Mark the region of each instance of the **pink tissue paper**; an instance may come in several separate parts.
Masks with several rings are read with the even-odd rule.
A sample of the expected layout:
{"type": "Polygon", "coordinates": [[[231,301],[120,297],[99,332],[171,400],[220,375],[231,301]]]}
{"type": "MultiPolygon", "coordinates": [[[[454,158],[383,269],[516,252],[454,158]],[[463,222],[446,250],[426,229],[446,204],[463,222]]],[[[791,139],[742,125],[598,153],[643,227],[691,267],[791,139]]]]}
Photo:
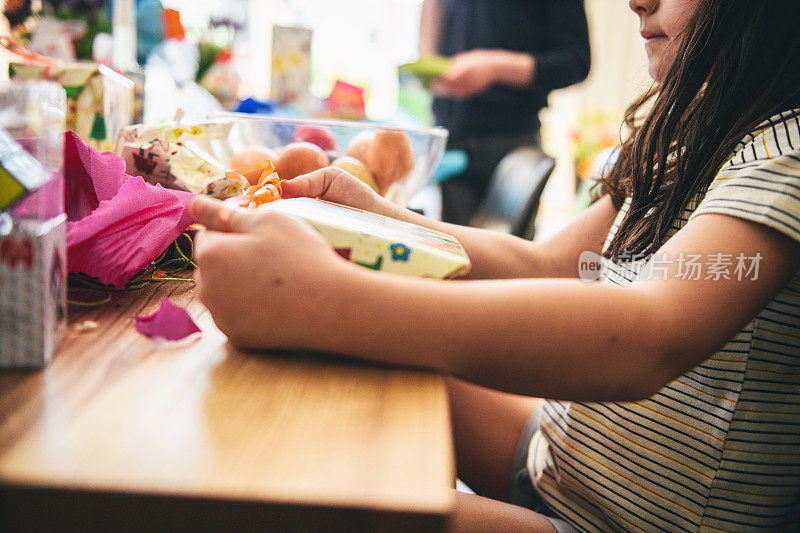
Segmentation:
{"type": "Polygon", "coordinates": [[[135,328],[140,334],[152,338],[162,338],[169,341],[175,341],[183,339],[188,336],[201,331],[184,308],[174,304],[169,300],[165,298],[156,312],[150,315],[140,316],[135,316],[135,328]]]}
{"type": "Polygon", "coordinates": [[[65,139],[65,206],[68,217],[67,230],[68,271],[81,272],[98,278],[101,282],[122,288],[130,278],[157,258],[193,221],[187,208],[194,194],[165,189],[159,185],[148,184],[140,177],[131,177],[125,173],[125,162],[121,157],[109,152],[101,154],[87,145],[73,132],[67,132],[65,139]]]}

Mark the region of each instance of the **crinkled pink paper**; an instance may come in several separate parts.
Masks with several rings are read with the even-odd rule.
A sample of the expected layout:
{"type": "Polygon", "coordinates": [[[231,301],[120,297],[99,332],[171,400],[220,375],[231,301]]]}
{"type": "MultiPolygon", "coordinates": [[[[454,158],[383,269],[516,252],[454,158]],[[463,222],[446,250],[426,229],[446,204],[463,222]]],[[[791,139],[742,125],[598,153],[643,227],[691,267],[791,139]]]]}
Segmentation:
{"type": "Polygon", "coordinates": [[[184,308],[174,304],[169,300],[165,298],[156,312],[150,315],[140,316],[135,316],[135,327],[140,334],[152,338],[161,338],[171,341],[179,340],[201,331],[184,308]]]}
{"type": "Polygon", "coordinates": [[[101,153],[85,144],[75,132],[70,131],[65,134],[64,170],[65,174],[65,204],[68,220],[75,221],[82,219],[98,207],[100,201],[112,199],[126,180],[130,178],[125,172],[125,163],[123,159],[115,154],[110,152],[101,153]]]}
{"type": "Polygon", "coordinates": [[[67,132],[65,139],[65,190],[66,194],[68,271],[81,272],[98,278],[101,282],[121,288],[135,274],[155,260],[193,222],[187,208],[194,194],[166,189],[146,183],[141,177],[131,177],[125,173],[125,164],[121,157],[109,152],[101,154],[87,145],[73,132],[67,132]]]}

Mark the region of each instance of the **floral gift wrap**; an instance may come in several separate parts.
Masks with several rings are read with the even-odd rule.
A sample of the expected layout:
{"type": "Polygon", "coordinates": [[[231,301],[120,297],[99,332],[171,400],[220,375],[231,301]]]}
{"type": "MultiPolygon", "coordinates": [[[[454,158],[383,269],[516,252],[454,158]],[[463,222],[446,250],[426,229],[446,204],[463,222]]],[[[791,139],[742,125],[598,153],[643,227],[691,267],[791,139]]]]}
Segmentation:
{"type": "Polygon", "coordinates": [[[201,124],[172,124],[156,126],[136,125],[121,129],[117,140],[116,153],[124,158],[128,175],[141,176],[150,183],[159,184],[166,188],[188,191],[224,199],[241,194],[248,183],[242,180],[227,178],[225,174],[227,168],[214,154],[214,144],[224,144],[234,123],[227,121],[201,124]]]}
{"type": "Polygon", "coordinates": [[[31,80],[51,80],[60,83],[66,92],[67,106],[65,129],[74,131],[90,146],[100,151],[108,151],[113,150],[118,131],[132,122],[134,85],[132,81],[105,66],[92,63],[41,64],[30,61],[9,63],[9,74],[11,78],[31,80]]]}
{"type": "Polygon", "coordinates": [[[258,208],[271,210],[306,220],[331,242],[336,251],[346,259],[363,267],[386,272],[420,277],[447,278],[464,275],[470,270],[470,262],[463,248],[454,237],[437,231],[357,209],[306,197],[273,201],[258,208]]]}

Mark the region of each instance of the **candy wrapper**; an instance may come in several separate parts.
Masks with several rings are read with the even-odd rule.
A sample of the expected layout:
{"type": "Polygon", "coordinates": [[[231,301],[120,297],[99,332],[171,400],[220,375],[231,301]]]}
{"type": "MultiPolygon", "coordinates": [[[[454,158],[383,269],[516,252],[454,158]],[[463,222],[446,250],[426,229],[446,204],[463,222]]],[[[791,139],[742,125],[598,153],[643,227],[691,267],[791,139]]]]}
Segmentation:
{"type": "Polygon", "coordinates": [[[65,128],[76,132],[87,144],[100,151],[112,150],[119,130],[130,124],[133,111],[134,83],[106,66],[88,63],[42,64],[27,62],[10,62],[9,67],[9,76],[16,79],[37,80],[51,80],[60,83],[67,93],[67,109],[65,128]]]}
{"type": "Polygon", "coordinates": [[[160,126],[135,125],[120,130],[115,152],[124,158],[127,174],[142,176],[147,182],[168,188],[213,196],[222,199],[240,194],[246,183],[225,176],[226,167],[213,153],[227,138],[233,123],[229,121],[189,125],[176,123],[160,126]]]}
{"type": "Polygon", "coordinates": [[[296,198],[279,200],[264,204],[259,209],[271,210],[304,219],[329,240],[337,252],[346,259],[361,266],[375,270],[419,277],[446,278],[464,275],[469,271],[470,262],[463,248],[454,237],[440,232],[361,210],[311,198],[296,198]]]}

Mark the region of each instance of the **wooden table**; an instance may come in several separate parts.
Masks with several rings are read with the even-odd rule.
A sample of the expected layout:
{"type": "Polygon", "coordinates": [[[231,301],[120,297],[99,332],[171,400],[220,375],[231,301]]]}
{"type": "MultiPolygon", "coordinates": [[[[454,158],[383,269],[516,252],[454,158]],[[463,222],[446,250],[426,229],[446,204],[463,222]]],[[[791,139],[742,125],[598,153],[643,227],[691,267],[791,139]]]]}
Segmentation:
{"type": "Polygon", "coordinates": [[[67,333],[52,363],[39,372],[0,372],[0,531],[33,530],[161,530],[442,531],[452,502],[454,465],[445,387],[442,376],[359,364],[309,355],[244,353],[230,347],[194,294],[191,284],[169,283],[132,294],[120,294],[100,308],[71,307],[67,333]],[[196,342],[162,347],[134,331],[134,315],[153,312],[164,296],[187,308],[204,333],[196,342]],[[85,330],[86,320],[97,321],[98,328],[85,330]]]}

